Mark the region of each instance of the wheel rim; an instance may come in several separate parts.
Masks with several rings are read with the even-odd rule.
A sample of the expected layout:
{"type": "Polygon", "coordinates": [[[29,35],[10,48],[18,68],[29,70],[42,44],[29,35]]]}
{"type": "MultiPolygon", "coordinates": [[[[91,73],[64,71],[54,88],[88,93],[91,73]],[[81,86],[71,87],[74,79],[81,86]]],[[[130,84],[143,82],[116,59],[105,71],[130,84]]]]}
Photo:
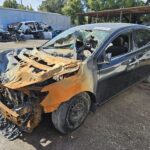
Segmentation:
{"type": "Polygon", "coordinates": [[[80,101],[76,103],[71,105],[68,111],[66,119],[68,124],[70,128],[74,129],[80,126],[86,117],[88,113],[89,110],[87,105],[86,102],[82,101],[80,101]]]}

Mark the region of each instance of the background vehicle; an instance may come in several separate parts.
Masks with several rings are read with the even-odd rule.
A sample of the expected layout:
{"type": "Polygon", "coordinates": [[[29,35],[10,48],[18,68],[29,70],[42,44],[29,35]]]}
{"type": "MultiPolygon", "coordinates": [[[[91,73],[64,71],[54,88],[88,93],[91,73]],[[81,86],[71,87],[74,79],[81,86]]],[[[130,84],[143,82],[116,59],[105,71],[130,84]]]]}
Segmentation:
{"type": "Polygon", "coordinates": [[[0,58],[3,58],[3,62],[0,62],[1,81],[0,94],[1,98],[0,105],[0,117],[2,129],[9,139],[13,139],[20,135],[20,131],[30,132],[40,123],[42,112],[47,113],[52,113],[52,122],[57,130],[64,134],[68,133],[78,128],[85,120],[90,110],[95,110],[97,106],[101,105],[107,101],[113,96],[126,89],[132,85],[150,76],[150,29],[145,26],[131,24],[111,23],[107,23],[105,24],[94,24],[75,27],[64,32],[57,36],[53,39],[37,49],[19,49],[0,53],[0,58]],[[9,127],[10,132],[8,132],[7,127],[9,127]],[[14,127],[16,132],[14,133],[14,127]]]}
{"type": "Polygon", "coordinates": [[[0,42],[6,42],[11,40],[11,38],[9,32],[6,31],[1,28],[0,29],[0,42]]]}
{"type": "Polygon", "coordinates": [[[18,27],[20,24],[21,23],[17,22],[15,23],[10,24],[7,26],[7,30],[11,33],[15,31],[18,27]]]}
{"type": "Polygon", "coordinates": [[[24,35],[24,39],[29,39],[27,38],[34,39],[32,38],[37,39],[51,39],[52,37],[52,27],[40,22],[32,21],[27,21],[25,22],[15,23],[8,25],[8,30],[12,35],[17,34],[15,35],[22,34],[24,35]]]}

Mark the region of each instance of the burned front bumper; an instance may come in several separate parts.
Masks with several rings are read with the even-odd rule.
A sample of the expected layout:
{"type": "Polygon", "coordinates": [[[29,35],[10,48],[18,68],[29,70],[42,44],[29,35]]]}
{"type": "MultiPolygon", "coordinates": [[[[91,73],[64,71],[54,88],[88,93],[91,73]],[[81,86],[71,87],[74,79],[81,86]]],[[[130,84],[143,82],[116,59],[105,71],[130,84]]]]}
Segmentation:
{"type": "Polygon", "coordinates": [[[19,118],[19,114],[16,112],[10,109],[1,102],[0,103],[0,112],[2,116],[15,124],[19,126],[21,126],[21,120],[19,118]]]}
{"type": "Polygon", "coordinates": [[[14,111],[10,109],[2,103],[0,101],[0,131],[2,135],[3,135],[10,140],[14,140],[16,138],[21,135],[21,132],[19,128],[16,124],[20,125],[19,116],[19,114],[18,114],[14,111]]]}
{"type": "Polygon", "coordinates": [[[36,98],[32,101],[31,100],[30,101],[31,97],[26,95],[20,91],[12,90],[3,87],[2,89],[1,87],[0,98],[0,132],[7,138],[11,140],[12,140],[21,135],[21,132],[24,131],[30,133],[39,123],[41,119],[42,109],[39,102],[36,98]]]}

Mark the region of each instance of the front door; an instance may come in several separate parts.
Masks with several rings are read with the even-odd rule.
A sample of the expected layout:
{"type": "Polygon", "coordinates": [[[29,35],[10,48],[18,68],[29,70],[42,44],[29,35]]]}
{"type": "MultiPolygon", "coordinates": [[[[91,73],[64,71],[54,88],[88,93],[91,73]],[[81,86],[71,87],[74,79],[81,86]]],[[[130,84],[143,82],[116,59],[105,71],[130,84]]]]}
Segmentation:
{"type": "Polygon", "coordinates": [[[109,54],[108,53],[112,55],[112,58],[110,62],[109,63],[97,64],[98,68],[98,76],[97,95],[97,99],[98,99],[100,103],[102,103],[118,93],[132,84],[132,80],[133,76],[132,75],[132,70],[133,72],[134,68],[129,68],[131,63],[135,62],[134,61],[134,57],[131,52],[133,46],[132,41],[132,32],[126,32],[125,34],[121,34],[116,37],[109,45],[110,45],[105,51],[105,55],[109,54]]]}

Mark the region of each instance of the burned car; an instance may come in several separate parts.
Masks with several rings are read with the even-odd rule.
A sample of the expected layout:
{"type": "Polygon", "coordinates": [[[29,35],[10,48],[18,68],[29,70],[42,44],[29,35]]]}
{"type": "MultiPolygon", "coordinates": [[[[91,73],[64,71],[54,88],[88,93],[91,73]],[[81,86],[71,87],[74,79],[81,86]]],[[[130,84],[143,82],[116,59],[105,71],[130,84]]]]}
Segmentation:
{"type": "Polygon", "coordinates": [[[22,36],[23,34],[25,38],[38,39],[51,39],[52,37],[52,33],[51,33],[53,29],[52,28],[52,27],[46,24],[41,22],[31,21],[24,21],[26,22],[21,22],[13,23],[8,25],[8,30],[12,35],[16,34],[17,36],[20,35],[22,36]],[[31,36],[32,34],[32,38],[31,36]]]}
{"type": "Polygon", "coordinates": [[[7,28],[10,33],[15,31],[18,27],[20,24],[20,22],[16,22],[14,23],[9,24],[8,23],[7,28]]]}
{"type": "Polygon", "coordinates": [[[9,32],[4,30],[5,29],[0,28],[0,42],[6,42],[11,40],[11,37],[9,32]]]}
{"type": "Polygon", "coordinates": [[[75,27],[64,32],[59,35],[52,40],[46,43],[39,48],[21,49],[4,51],[0,53],[0,118],[0,128],[4,136],[11,140],[20,135],[22,131],[30,133],[40,122],[42,113],[52,113],[52,121],[56,129],[62,133],[66,134],[78,128],[84,121],[90,111],[94,111],[96,107],[102,104],[121,91],[142,80],[150,76],[150,29],[144,26],[131,24],[111,23],[107,23],[105,24],[94,24],[75,27]]]}

